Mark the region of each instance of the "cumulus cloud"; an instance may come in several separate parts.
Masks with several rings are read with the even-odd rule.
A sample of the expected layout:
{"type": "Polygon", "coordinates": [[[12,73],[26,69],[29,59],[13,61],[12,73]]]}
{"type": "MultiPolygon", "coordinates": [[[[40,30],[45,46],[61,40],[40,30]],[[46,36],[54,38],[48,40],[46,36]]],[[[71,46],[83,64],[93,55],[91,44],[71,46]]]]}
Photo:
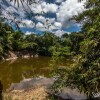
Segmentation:
{"type": "Polygon", "coordinates": [[[54,23],[55,22],[55,18],[47,18],[43,16],[39,15],[41,16],[35,16],[36,20],[41,22],[44,23],[47,21],[49,23],[54,23]]]}
{"type": "Polygon", "coordinates": [[[30,28],[32,28],[36,25],[30,20],[24,19],[23,21],[22,19],[20,26],[21,28],[25,27],[30,28]]]}
{"type": "Polygon", "coordinates": [[[20,2],[20,6],[14,5],[14,2],[9,2],[9,0],[5,0],[6,2],[6,3],[2,0],[4,2],[0,2],[4,8],[5,6],[5,11],[3,11],[3,15],[7,17],[9,19],[13,19],[15,18],[11,15],[15,15],[16,17],[16,21],[20,20],[23,22],[19,24],[22,29],[24,27],[29,28],[33,28],[35,26],[37,30],[43,31],[50,30],[48,31],[58,30],[57,33],[58,34],[63,33],[63,32],[62,28],[63,29],[73,26],[74,23],[76,26],[75,21],[70,21],[68,20],[74,16],[74,15],[78,15],[80,13],[84,11],[84,2],[78,3],[78,0],[55,0],[55,2],[54,3],[50,3],[44,0],[34,0],[37,2],[34,4],[30,4],[32,5],[27,6],[26,2],[24,2],[24,9],[20,2]],[[29,18],[28,20],[26,16],[31,13],[30,12],[34,13],[33,14],[30,19],[29,18]],[[11,13],[10,14],[6,14],[8,13],[6,12],[7,11],[11,13]],[[59,4],[59,5],[57,4],[58,2],[59,4]],[[34,18],[35,22],[33,20],[34,18]]]}
{"type": "Polygon", "coordinates": [[[43,10],[42,6],[38,4],[36,7],[33,7],[31,8],[34,13],[37,13],[42,14],[43,10]]]}
{"type": "Polygon", "coordinates": [[[32,32],[26,31],[25,35],[29,35],[33,33],[32,32]]]}
{"type": "MultiPolygon", "coordinates": [[[[59,29],[61,29],[62,25],[60,22],[50,23],[49,22],[43,23],[39,22],[36,24],[36,28],[42,31],[51,31],[59,29]]],[[[51,22],[52,22],[52,21],[51,20],[51,22]]]]}
{"type": "Polygon", "coordinates": [[[56,28],[61,29],[62,25],[60,22],[55,22],[54,25],[56,28]]]}
{"type": "Polygon", "coordinates": [[[60,37],[64,34],[66,34],[64,33],[70,34],[70,32],[67,32],[63,30],[58,30],[54,32],[55,35],[59,37],[60,37]]]}
{"type": "Polygon", "coordinates": [[[36,13],[41,14],[51,12],[51,13],[55,13],[57,11],[58,7],[56,4],[48,3],[44,1],[40,2],[34,5],[34,4],[30,6],[32,7],[30,7],[35,14],[38,14],[36,13]]]}
{"type": "Polygon", "coordinates": [[[65,32],[66,34],[66,32],[62,30],[58,30],[54,32],[55,35],[59,37],[61,37],[65,32]]]}
{"type": "Polygon", "coordinates": [[[56,4],[51,4],[47,3],[45,6],[44,10],[47,12],[50,12],[55,13],[57,11],[58,7],[56,4]]]}
{"type": "Polygon", "coordinates": [[[71,22],[70,24],[69,19],[71,18],[75,15],[77,15],[82,12],[84,11],[84,5],[83,7],[84,3],[84,2],[79,3],[77,0],[66,0],[64,3],[63,1],[59,7],[59,9],[57,13],[56,12],[57,20],[60,21],[62,23],[63,27],[67,27],[70,26],[71,23],[73,24],[73,22],[71,22]]]}
{"type": "Polygon", "coordinates": [[[41,16],[35,16],[36,20],[40,21],[41,22],[45,22],[46,18],[45,17],[40,15],[41,16]]]}
{"type": "Polygon", "coordinates": [[[44,31],[48,30],[48,31],[56,29],[60,26],[58,25],[59,23],[55,23],[55,22],[55,18],[48,18],[41,16],[35,16],[35,18],[39,21],[36,26],[36,28],[40,29],[41,30],[42,28],[42,32],[44,29],[44,31]],[[54,22],[55,24],[54,26],[54,22]]]}
{"type": "Polygon", "coordinates": [[[36,27],[38,30],[45,31],[45,27],[44,27],[43,23],[39,22],[36,24],[36,27]]]}

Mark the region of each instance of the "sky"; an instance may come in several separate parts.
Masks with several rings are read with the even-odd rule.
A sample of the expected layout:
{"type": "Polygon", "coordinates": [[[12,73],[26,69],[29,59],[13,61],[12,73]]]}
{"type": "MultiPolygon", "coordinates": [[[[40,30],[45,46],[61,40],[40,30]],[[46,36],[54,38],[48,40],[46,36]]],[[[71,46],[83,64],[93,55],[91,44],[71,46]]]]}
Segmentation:
{"type": "MultiPolygon", "coordinates": [[[[72,32],[76,32],[81,30],[80,28],[80,24],[76,23],[75,20],[69,20],[75,15],[77,15],[81,13],[85,10],[84,5],[85,1],[83,0],[82,2],[78,2],[78,0],[35,0],[35,3],[31,4],[32,5],[27,5],[26,1],[25,3],[24,1],[24,8],[20,2],[19,4],[19,8],[17,4],[14,5],[14,2],[10,2],[10,0],[0,0],[0,3],[3,10],[2,11],[2,16],[7,18],[10,23],[13,19],[13,21],[18,22],[19,25],[21,29],[25,34],[29,34],[33,32],[34,33],[41,34],[41,32],[48,31],[52,32],[59,36],[60,36],[65,33],[68,32],[68,33],[72,32]]],[[[14,27],[14,24],[13,25],[14,27]]]]}

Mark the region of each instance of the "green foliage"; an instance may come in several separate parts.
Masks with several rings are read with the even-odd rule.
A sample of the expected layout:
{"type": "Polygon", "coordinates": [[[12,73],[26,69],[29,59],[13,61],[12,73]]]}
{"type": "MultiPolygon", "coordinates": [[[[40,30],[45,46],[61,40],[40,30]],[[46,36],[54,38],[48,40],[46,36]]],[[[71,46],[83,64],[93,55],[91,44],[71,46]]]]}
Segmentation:
{"type": "Polygon", "coordinates": [[[74,57],[75,62],[74,66],[71,70],[67,70],[66,72],[59,73],[59,78],[56,82],[54,86],[56,87],[58,91],[65,86],[70,86],[76,88],[80,89],[79,90],[84,92],[89,97],[93,96],[92,95],[92,92],[94,92],[96,93],[100,91],[100,6],[100,0],[87,0],[86,6],[84,7],[88,8],[88,9],[78,16],[75,17],[76,21],[79,22],[83,23],[82,30],[82,34],[78,35],[79,34],[75,34],[75,36],[71,38],[71,49],[77,53],[78,54],[75,59],[74,57]],[[82,42],[81,40],[82,38],[82,42]]]}
{"type": "Polygon", "coordinates": [[[68,35],[67,33],[62,36],[63,37],[58,37],[52,33],[46,32],[45,32],[41,35],[32,34],[28,35],[26,35],[19,31],[14,31],[9,25],[2,22],[0,22],[0,54],[1,56],[6,54],[10,51],[14,51],[15,52],[20,51],[20,52],[25,50],[29,52],[33,52],[34,54],[38,53],[39,55],[46,56],[53,56],[57,55],[58,57],[61,56],[68,57],[72,55],[73,55],[73,51],[74,51],[74,55],[76,51],[71,49],[73,45],[71,44],[77,42],[77,46],[79,41],[78,42],[76,37],[73,42],[72,36],[73,37],[75,37],[77,33],[73,33],[72,35],[68,35]]]}
{"type": "MultiPolygon", "coordinates": [[[[15,51],[19,51],[23,50],[34,51],[35,53],[39,53],[41,55],[49,56],[53,56],[53,61],[59,61],[59,57],[65,57],[76,56],[76,58],[73,57],[75,61],[75,63],[72,67],[71,69],[57,69],[56,72],[59,77],[54,86],[53,87],[56,92],[60,90],[65,86],[69,86],[77,88],[81,91],[85,92],[87,95],[91,97],[92,96],[92,92],[100,92],[100,0],[86,0],[86,2],[85,6],[86,10],[81,14],[77,15],[79,16],[74,16],[74,18],[78,23],[82,23],[82,31],[79,33],[73,33],[68,35],[67,33],[65,34],[60,38],[51,33],[49,33],[45,32],[44,34],[39,36],[39,35],[32,34],[30,35],[24,35],[20,32],[14,32],[14,31],[9,25],[5,24],[2,22],[0,22],[0,56],[4,55],[6,51],[7,52],[12,50],[15,51]]],[[[14,1],[18,3],[20,1],[18,0],[14,0],[14,1]]],[[[23,5],[24,0],[21,0],[23,5]]],[[[13,0],[9,0],[11,1],[13,0]]],[[[82,0],[78,0],[80,1],[82,0]]]]}
{"type": "Polygon", "coordinates": [[[2,53],[8,51],[5,49],[10,49],[8,50],[12,49],[11,44],[12,46],[12,41],[11,43],[12,39],[13,31],[11,27],[10,27],[6,24],[5,24],[2,22],[0,22],[0,53],[1,51],[0,55],[1,53],[4,54],[2,53]]]}
{"type": "Polygon", "coordinates": [[[39,43],[38,41],[39,49],[39,53],[40,55],[51,56],[54,50],[55,47],[56,49],[57,45],[59,45],[58,40],[59,42],[59,38],[55,35],[53,33],[49,33],[45,32],[40,38],[39,43]]]}
{"type": "Polygon", "coordinates": [[[73,53],[78,54],[82,53],[80,51],[80,45],[81,43],[84,39],[84,34],[82,33],[72,33],[71,35],[70,33],[71,46],[71,51],[73,51],[73,53]]]}

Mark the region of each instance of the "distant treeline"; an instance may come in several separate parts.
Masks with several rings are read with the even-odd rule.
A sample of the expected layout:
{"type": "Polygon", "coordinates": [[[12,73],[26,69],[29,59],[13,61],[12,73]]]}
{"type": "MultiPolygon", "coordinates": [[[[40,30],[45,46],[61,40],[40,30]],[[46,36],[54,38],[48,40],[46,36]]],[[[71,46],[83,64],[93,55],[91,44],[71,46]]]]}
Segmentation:
{"type": "Polygon", "coordinates": [[[54,33],[44,32],[40,35],[36,34],[32,34],[26,35],[20,31],[14,31],[9,25],[2,22],[0,22],[0,57],[6,56],[9,51],[17,52],[17,51],[21,52],[25,51],[32,52],[34,54],[38,54],[42,56],[51,56],[55,54],[58,54],[59,56],[63,56],[65,57],[81,53],[80,49],[81,41],[85,40],[84,39],[84,34],[80,33],[76,33],[68,34],[66,33],[64,34],[60,37],[56,36],[54,33]]]}

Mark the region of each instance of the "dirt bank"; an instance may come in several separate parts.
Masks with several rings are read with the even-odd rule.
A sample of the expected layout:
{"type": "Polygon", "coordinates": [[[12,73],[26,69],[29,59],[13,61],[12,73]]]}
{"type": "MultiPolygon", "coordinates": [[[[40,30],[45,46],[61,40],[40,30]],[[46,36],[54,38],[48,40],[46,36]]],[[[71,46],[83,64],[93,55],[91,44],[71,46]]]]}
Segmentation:
{"type": "Polygon", "coordinates": [[[14,52],[10,51],[2,56],[3,57],[0,57],[1,60],[6,60],[7,61],[12,60],[16,60],[18,58],[23,58],[27,59],[31,57],[38,57],[39,55],[38,54],[34,54],[34,52],[30,52],[25,50],[24,51],[20,51],[14,52]]]}

